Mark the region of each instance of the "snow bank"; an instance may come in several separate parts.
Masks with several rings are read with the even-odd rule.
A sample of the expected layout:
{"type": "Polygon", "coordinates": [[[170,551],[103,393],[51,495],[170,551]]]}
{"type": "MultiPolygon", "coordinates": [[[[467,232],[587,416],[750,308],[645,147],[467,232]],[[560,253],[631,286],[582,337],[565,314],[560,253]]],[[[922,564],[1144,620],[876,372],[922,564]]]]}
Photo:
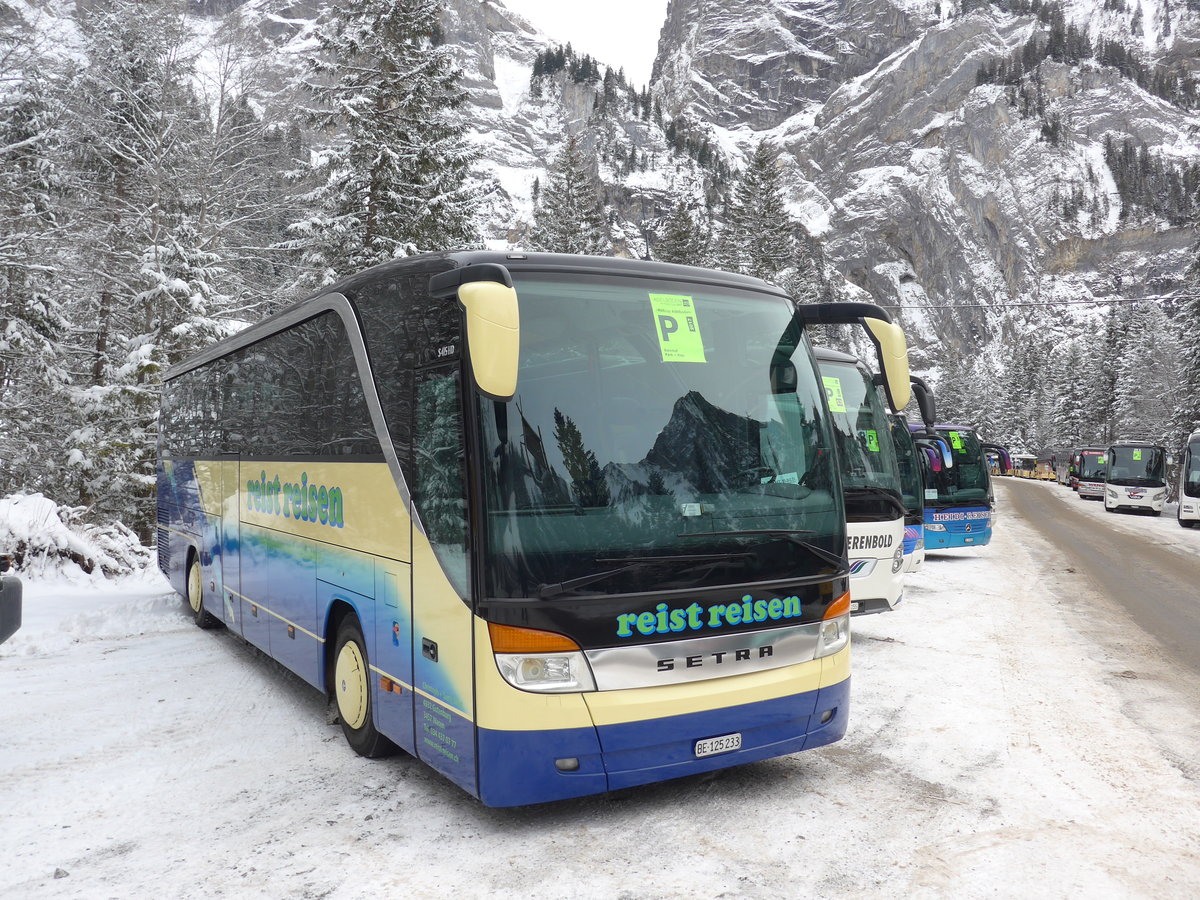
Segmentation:
{"type": "Polygon", "coordinates": [[[86,507],[61,507],[40,493],[13,495],[0,499],[0,555],[10,557],[18,574],[38,578],[69,577],[81,575],[110,578],[129,575],[146,570],[152,563],[152,550],[143,546],[132,531],[120,523],[103,526],[82,522],[86,507]]]}

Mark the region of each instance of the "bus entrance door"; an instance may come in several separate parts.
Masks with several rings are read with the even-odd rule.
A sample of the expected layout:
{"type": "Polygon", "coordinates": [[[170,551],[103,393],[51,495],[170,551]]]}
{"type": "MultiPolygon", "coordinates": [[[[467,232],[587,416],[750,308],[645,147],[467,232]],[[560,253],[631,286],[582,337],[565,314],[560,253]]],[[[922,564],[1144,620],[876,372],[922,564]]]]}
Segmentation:
{"type": "Polygon", "coordinates": [[[377,727],[404,750],[415,755],[414,725],[413,660],[411,566],[395,560],[375,557],[375,582],[377,613],[374,662],[383,675],[374,682],[378,715],[377,727]]]}

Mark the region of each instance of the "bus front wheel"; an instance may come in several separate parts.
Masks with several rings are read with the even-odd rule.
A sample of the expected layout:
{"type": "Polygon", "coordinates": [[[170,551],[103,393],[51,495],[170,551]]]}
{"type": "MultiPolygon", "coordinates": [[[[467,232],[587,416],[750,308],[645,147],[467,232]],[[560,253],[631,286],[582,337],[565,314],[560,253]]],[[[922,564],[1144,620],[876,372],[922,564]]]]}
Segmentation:
{"type": "Polygon", "coordinates": [[[210,629],[220,624],[218,619],[204,609],[203,599],[202,571],[197,557],[193,556],[189,565],[186,590],[186,598],[195,624],[202,629],[210,629]]]}
{"type": "Polygon", "coordinates": [[[360,624],[354,615],[347,615],[338,627],[334,658],[333,691],[343,732],[352,749],[360,755],[371,758],[387,755],[393,748],[393,744],[374,727],[373,719],[371,681],[366,645],[360,624]]]}

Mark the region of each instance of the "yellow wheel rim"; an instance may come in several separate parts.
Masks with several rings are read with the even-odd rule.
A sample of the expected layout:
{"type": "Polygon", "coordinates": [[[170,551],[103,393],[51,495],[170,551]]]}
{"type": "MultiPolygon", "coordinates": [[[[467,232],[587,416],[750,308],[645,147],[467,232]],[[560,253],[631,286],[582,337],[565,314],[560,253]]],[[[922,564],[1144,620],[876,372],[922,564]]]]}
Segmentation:
{"type": "Polygon", "coordinates": [[[355,641],[350,640],[343,645],[338,655],[335,668],[335,686],[339,714],[348,727],[354,730],[361,728],[366,722],[367,714],[368,682],[365,662],[361,650],[355,641]]]}
{"type": "Polygon", "coordinates": [[[200,566],[194,562],[189,571],[188,582],[188,601],[191,608],[194,613],[199,613],[202,605],[202,592],[200,566]]]}

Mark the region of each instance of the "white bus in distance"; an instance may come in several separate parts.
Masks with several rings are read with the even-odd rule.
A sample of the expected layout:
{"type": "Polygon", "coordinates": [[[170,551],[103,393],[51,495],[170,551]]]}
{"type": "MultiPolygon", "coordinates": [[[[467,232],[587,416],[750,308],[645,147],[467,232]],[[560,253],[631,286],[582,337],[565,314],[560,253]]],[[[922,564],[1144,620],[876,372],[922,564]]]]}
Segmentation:
{"type": "Polygon", "coordinates": [[[1161,514],[1168,492],[1165,472],[1168,459],[1165,447],[1145,442],[1128,441],[1111,444],[1106,450],[1107,463],[1103,498],[1106,512],[1115,512],[1122,510],[1145,511],[1157,517],[1161,514]]]}
{"type": "Polygon", "coordinates": [[[1195,431],[1187,439],[1183,452],[1179,475],[1179,499],[1177,519],[1181,527],[1192,528],[1200,521],[1200,431],[1195,431]]]}

